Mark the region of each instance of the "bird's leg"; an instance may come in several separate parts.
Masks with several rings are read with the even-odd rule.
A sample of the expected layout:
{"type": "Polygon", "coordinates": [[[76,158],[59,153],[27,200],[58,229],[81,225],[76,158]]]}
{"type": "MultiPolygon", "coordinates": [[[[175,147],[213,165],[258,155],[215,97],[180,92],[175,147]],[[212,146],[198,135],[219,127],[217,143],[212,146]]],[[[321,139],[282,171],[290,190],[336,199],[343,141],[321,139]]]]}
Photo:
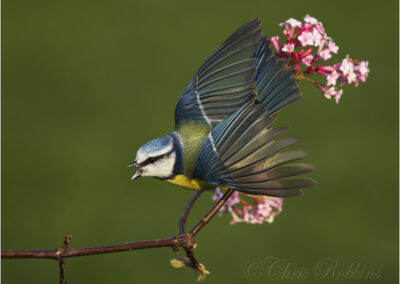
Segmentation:
{"type": "MultiPolygon", "coordinates": [[[[186,246],[183,246],[183,250],[184,249],[193,269],[197,271],[200,271],[201,267],[200,263],[197,261],[191,249],[194,245],[192,241],[192,239],[190,235],[186,234],[185,229],[187,218],[195,202],[201,194],[204,191],[200,190],[197,190],[191,197],[186,207],[179,220],[179,237],[184,238],[185,238],[186,242],[186,246]]],[[[178,247],[174,247],[174,254],[177,254],[179,252],[178,247]]]]}
{"type": "Polygon", "coordinates": [[[179,235],[181,235],[185,234],[185,228],[187,217],[193,205],[197,199],[201,194],[204,191],[200,190],[197,190],[191,197],[184,211],[179,220],[179,235]]]}

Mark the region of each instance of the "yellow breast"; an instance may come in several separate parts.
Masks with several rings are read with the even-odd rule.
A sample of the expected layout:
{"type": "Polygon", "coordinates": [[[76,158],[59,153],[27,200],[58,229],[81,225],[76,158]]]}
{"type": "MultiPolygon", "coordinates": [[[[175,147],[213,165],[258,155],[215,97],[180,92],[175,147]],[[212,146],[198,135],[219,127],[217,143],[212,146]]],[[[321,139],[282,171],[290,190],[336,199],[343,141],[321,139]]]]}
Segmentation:
{"type": "Polygon", "coordinates": [[[176,175],[173,179],[169,179],[165,180],[166,182],[185,188],[195,190],[202,190],[214,188],[215,186],[212,185],[204,181],[200,180],[196,178],[190,178],[182,174],[180,175],[176,175]]]}

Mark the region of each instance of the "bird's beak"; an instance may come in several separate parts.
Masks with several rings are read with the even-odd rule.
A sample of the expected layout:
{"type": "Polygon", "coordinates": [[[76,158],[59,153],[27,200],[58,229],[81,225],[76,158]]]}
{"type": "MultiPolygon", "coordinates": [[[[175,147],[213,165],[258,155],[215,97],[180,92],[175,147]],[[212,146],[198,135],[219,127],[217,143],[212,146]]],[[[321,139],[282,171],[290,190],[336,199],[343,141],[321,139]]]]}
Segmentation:
{"type": "MultiPolygon", "coordinates": [[[[136,172],[131,178],[131,180],[134,180],[140,177],[141,177],[142,173],[142,170],[139,168],[136,172]]],[[[139,165],[136,160],[134,161],[130,164],[129,163],[128,167],[134,167],[132,166],[138,167],[139,165]]]]}
{"type": "Polygon", "coordinates": [[[132,176],[131,180],[134,180],[140,177],[141,177],[142,173],[142,170],[140,169],[138,169],[136,173],[132,176]]]}
{"type": "Polygon", "coordinates": [[[135,161],[134,161],[127,166],[129,167],[138,166],[136,159],[135,161]]]}

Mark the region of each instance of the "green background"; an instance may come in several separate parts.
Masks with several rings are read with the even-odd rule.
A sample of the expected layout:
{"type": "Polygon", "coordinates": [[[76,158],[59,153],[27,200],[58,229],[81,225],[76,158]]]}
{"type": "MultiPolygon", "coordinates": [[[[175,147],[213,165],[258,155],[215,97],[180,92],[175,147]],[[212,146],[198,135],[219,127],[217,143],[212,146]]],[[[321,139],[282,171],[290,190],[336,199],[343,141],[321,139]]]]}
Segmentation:
{"type": "MultiPolygon", "coordinates": [[[[174,108],[179,95],[199,66],[226,37],[246,21],[257,16],[262,19],[266,36],[282,35],[282,28],[277,25],[291,16],[300,20],[307,13],[322,21],[328,33],[340,47],[338,61],[348,54],[353,58],[369,61],[371,72],[367,82],[357,87],[346,86],[340,105],[324,99],[321,92],[308,83],[300,83],[304,97],[297,103],[281,112],[277,124],[290,126],[290,134],[303,136],[299,147],[310,150],[310,161],[318,168],[312,175],[318,182],[317,186],[306,191],[302,197],[284,201],[283,213],[271,224],[229,226],[230,216],[215,218],[197,237],[196,257],[212,272],[205,283],[292,283],[296,281],[321,283],[311,275],[317,263],[326,256],[344,262],[344,269],[358,264],[381,275],[378,283],[398,283],[398,19],[398,1],[392,1],[146,1],[41,1],[10,0],[2,2],[2,210],[2,249],[48,249],[60,246],[65,235],[73,234],[71,246],[75,248],[165,237],[176,234],[178,230],[177,221],[192,192],[149,178],[131,182],[132,169],[127,168],[139,146],[151,139],[165,135],[174,128],[174,108]],[[264,267],[258,279],[252,281],[246,273],[246,264],[259,262],[273,255],[289,264],[289,271],[308,270],[310,277],[307,281],[282,279],[272,280],[264,267]]],[[[168,265],[173,253],[170,248],[66,259],[66,279],[71,283],[194,283],[194,272],[189,269],[175,269],[168,265]]],[[[58,263],[51,260],[2,260],[2,283],[58,283],[58,263]]],[[[204,194],[196,205],[189,221],[190,226],[212,205],[211,194],[204,194]]],[[[365,283],[363,279],[351,279],[340,283],[365,283]]],[[[330,274],[322,283],[337,283],[330,274]]]]}

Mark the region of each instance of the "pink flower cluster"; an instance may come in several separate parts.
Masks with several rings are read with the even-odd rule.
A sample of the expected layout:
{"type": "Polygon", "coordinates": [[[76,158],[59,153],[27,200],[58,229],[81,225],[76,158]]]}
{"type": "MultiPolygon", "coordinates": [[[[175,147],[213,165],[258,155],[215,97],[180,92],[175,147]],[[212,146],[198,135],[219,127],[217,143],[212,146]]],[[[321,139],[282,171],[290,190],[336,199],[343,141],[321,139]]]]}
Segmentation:
{"type": "Polygon", "coordinates": [[[296,19],[291,18],[279,25],[284,26],[285,43],[279,45],[279,36],[271,37],[271,42],[275,48],[276,56],[287,59],[287,65],[292,66],[296,75],[299,80],[305,80],[311,82],[322,91],[327,99],[335,98],[337,104],[342,95],[343,91],[337,87],[353,83],[357,86],[359,82],[364,82],[369,75],[368,61],[358,61],[347,56],[342,62],[329,66],[318,65],[320,61],[325,61],[331,58],[333,53],[337,54],[339,48],[330,37],[328,37],[322,24],[316,18],[306,15],[304,18],[304,24],[296,19]],[[322,84],[313,80],[307,76],[318,74],[326,77],[327,82],[322,84]]]}
{"type": "MultiPolygon", "coordinates": [[[[275,216],[279,214],[282,210],[282,198],[269,197],[265,196],[259,196],[243,194],[241,197],[236,190],[220,210],[218,215],[222,215],[224,213],[228,213],[233,217],[231,224],[239,223],[260,224],[265,222],[272,223],[275,216]],[[244,200],[244,195],[248,197],[253,204],[252,205],[244,200]]],[[[221,198],[223,194],[219,188],[217,188],[213,196],[213,200],[217,201],[221,198]]]]}

